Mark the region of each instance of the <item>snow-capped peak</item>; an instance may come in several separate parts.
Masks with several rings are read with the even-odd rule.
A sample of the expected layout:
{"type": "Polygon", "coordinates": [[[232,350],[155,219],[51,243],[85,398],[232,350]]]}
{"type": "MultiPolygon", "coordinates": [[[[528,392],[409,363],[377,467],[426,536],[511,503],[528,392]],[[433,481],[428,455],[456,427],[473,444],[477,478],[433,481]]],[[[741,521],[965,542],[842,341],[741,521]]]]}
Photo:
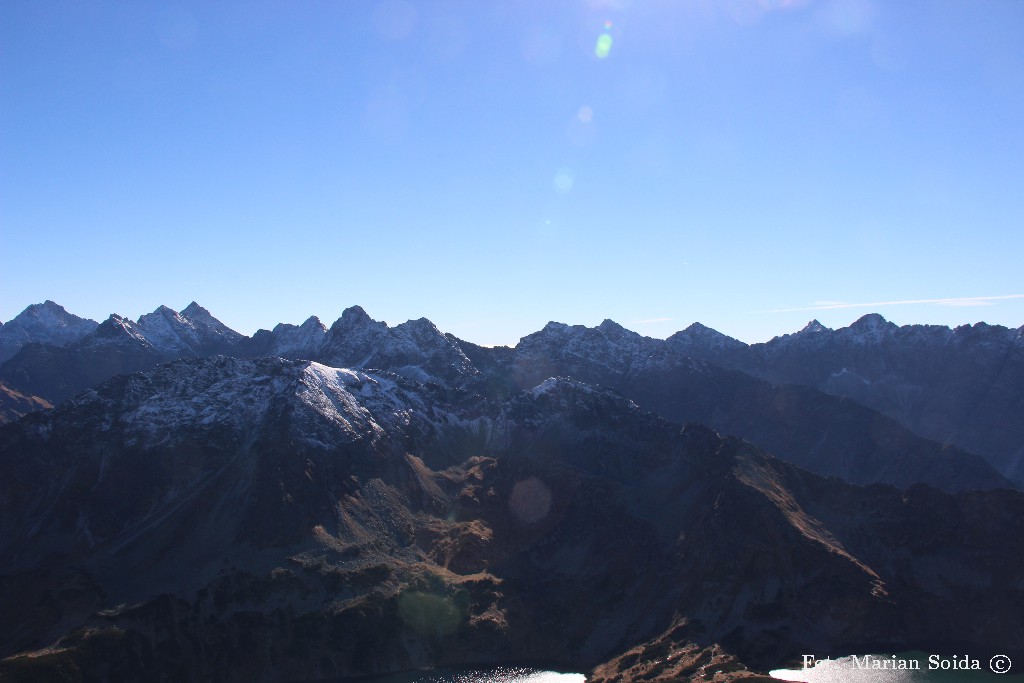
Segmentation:
{"type": "Polygon", "coordinates": [[[61,306],[51,300],[47,300],[43,303],[30,305],[5,325],[0,326],[0,361],[12,356],[24,345],[30,343],[39,343],[60,346],[64,346],[80,339],[95,329],[99,325],[95,321],[81,318],[68,312],[61,306]]]}

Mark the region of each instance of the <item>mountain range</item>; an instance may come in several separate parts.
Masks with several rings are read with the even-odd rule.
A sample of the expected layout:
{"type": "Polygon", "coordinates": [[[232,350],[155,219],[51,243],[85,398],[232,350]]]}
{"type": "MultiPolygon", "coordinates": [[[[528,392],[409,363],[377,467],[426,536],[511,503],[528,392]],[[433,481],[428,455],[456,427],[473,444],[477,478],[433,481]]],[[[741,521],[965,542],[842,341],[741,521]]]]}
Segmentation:
{"type": "MultiPolygon", "coordinates": [[[[329,328],[316,319],[240,336],[195,303],[178,312],[162,307],[135,322],[116,316],[70,335],[11,320],[21,345],[0,367],[11,422],[0,426],[0,611],[18,617],[0,622],[0,680],[327,680],[450,665],[530,664],[587,672],[592,681],[689,680],[768,680],[760,673],[801,656],[918,650],[980,656],[1024,653],[1024,493],[1014,489],[1014,442],[1003,459],[927,438],[906,417],[944,409],[978,433],[983,423],[960,394],[899,413],[818,378],[837,362],[861,382],[981,395],[984,381],[966,368],[992,368],[987,410],[1003,410],[1003,428],[1013,431],[1024,382],[1017,381],[1022,349],[1020,331],[981,325],[959,328],[898,329],[871,315],[837,332],[816,325],[764,345],[746,345],[697,324],[665,340],[646,338],[609,321],[592,328],[551,323],[511,347],[484,348],[443,333],[425,318],[390,327],[352,306],[329,328]]],[[[33,320],[81,321],[49,301],[32,309],[33,320]]]]}
{"type": "Polygon", "coordinates": [[[441,332],[426,318],[391,326],[371,318],[359,306],[350,307],[328,328],[314,316],[299,326],[282,324],[247,337],[231,330],[194,301],[180,313],[163,306],[135,322],[115,315],[94,326],[50,301],[31,307],[0,329],[4,349],[23,345],[0,366],[2,413],[9,419],[47,404],[55,405],[115,375],[145,370],[172,359],[224,355],[243,358],[276,357],[314,360],[333,367],[387,370],[419,381],[466,389],[493,398],[533,386],[549,376],[565,376],[613,388],[642,406],[678,423],[698,422],[747,439],[778,456],[821,474],[840,476],[854,483],[885,482],[904,487],[920,481],[949,490],[1024,484],[1024,340],[1021,331],[981,324],[955,329],[922,326],[899,328],[872,314],[835,333],[813,323],[797,334],[750,346],[697,324],[664,340],[644,337],[609,320],[594,328],[551,323],[512,347],[481,347],[441,332]],[[6,339],[10,327],[18,334],[6,339]]]}

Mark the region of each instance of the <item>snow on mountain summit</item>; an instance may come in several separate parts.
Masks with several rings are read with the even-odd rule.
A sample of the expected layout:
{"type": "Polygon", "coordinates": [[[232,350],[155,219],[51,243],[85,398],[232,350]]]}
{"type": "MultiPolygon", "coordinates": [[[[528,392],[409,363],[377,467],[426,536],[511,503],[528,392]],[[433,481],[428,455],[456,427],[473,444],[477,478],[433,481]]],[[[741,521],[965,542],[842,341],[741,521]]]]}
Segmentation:
{"type": "Polygon", "coordinates": [[[192,355],[203,356],[230,352],[246,337],[229,328],[215,318],[206,310],[193,301],[181,314],[161,304],[153,313],[142,315],[137,323],[149,341],[162,352],[177,355],[192,355]]]}
{"type": "Polygon", "coordinates": [[[61,410],[104,416],[82,425],[82,429],[119,432],[126,446],[160,447],[198,439],[203,443],[242,443],[258,437],[264,428],[281,429],[281,416],[286,416],[290,437],[316,447],[327,448],[368,438],[375,441],[389,434],[403,433],[408,429],[429,430],[431,423],[425,401],[414,393],[416,385],[386,374],[372,374],[344,368],[334,368],[310,361],[294,361],[277,358],[242,359],[217,356],[203,359],[190,358],[159,365],[147,371],[119,376],[65,403],[61,410]]]}
{"type": "Polygon", "coordinates": [[[360,307],[354,306],[345,310],[340,318],[329,329],[320,350],[318,360],[334,367],[369,368],[385,368],[416,380],[454,386],[477,374],[477,370],[458,346],[438,330],[434,324],[425,318],[410,321],[391,327],[381,321],[374,320],[360,307]]]}
{"type": "Polygon", "coordinates": [[[40,343],[58,346],[64,346],[83,337],[97,327],[98,323],[92,320],[81,318],[68,312],[61,306],[51,300],[47,300],[43,303],[30,305],[14,318],[0,327],[0,362],[12,357],[23,345],[30,343],[40,343]]]}

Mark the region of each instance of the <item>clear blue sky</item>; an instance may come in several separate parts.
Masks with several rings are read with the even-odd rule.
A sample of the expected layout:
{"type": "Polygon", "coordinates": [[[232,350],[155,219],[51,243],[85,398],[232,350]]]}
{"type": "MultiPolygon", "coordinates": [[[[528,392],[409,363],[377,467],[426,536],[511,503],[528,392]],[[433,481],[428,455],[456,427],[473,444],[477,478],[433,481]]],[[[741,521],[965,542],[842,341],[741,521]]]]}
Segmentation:
{"type": "Polygon", "coordinates": [[[242,333],[318,314],[328,325],[350,304],[392,324],[423,316],[460,337],[480,343],[512,343],[550,320],[593,325],[608,317],[650,336],[665,336],[697,320],[748,342],[799,329],[811,318],[839,327],[874,309],[895,322],[1024,324],[1024,298],[962,299],[1024,295],[1024,1],[674,0],[239,2],[0,2],[0,321],[47,297],[94,320],[115,312],[134,318],[163,304],[179,310],[195,299],[242,333]],[[603,58],[594,51],[604,33],[612,42],[603,58]],[[879,305],[808,310],[831,303],[879,305]]]}

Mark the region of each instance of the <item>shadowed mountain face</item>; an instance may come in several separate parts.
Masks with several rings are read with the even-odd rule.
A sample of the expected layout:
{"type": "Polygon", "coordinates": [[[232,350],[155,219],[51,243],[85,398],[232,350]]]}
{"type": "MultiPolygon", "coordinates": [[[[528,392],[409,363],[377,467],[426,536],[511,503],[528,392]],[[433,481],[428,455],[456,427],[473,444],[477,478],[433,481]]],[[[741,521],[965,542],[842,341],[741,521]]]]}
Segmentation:
{"type": "Polygon", "coordinates": [[[980,323],[951,329],[943,326],[910,325],[899,327],[877,314],[868,314],[846,328],[831,330],[813,321],[800,332],[750,346],[731,340],[726,345],[711,343],[707,339],[678,333],[668,340],[685,354],[775,382],[805,385],[833,395],[847,397],[890,416],[922,436],[958,446],[986,457],[1002,474],[1024,484],[1024,377],[1024,328],[1012,329],[980,323]]]}
{"type": "Polygon", "coordinates": [[[995,653],[1024,643],[1024,494],[1007,490],[949,495],[930,488],[857,487],[808,473],[701,426],[680,429],[611,392],[572,380],[551,379],[497,401],[384,373],[337,369],[309,362],[220,358],[180,361],[110,381],[58,408],[0,427],[0,610],[20,617],[0,623],[0,676],[70,681],[76,670],[119,680],[304,680],[465,663],[541,662],[628,680],[670,656],[676,671],[714,661],[725,679],[741,679],[800,653],[879,647],[969,647],[995,653]]]}
{"type": "Polygon", "coordinates": [[[562,375],[615,388],[630,399],[676,423],[701,422],[723,432],[741,436],[784,459],[821,474],[838,476],[854,483],[888,483],[903,487],[922,481],[947,490],[1012,486],[981,458],[916,436],[894,420],[853,402],[799,386],[779,386],[684,356],[666,343],[638,335],[609,320],[594,328],[551,323],[539,332],[524,338],[502,364],[495,363],[487,372],[520,389],[549,375],[562,375]]]}
{"type": "MultiPolygon", "coordinates": [[[[692,359],[687,353],[725,363],[748,350],[747,346],[697,324],[665,341],[643,337],[608,320],[596,328],[550,323],[542,330],[523,338],[515,348],[483,348],[443,334],[425,318],[392,327],[369,317],[360,307],[349,308],[328,330],[314,317],[299,326],[281,325],[248,338],[236,334],[194,303],[179,314],[163,306],[135,323],[113,315],[93,332],[67,347],[29,345],[0,367],[0,379],[16,391],[58,403],[116,374],[145,370],[167,360],[225,353],[243,357],[275,355],[296,359],[311,359],[333,366],[383,369],[418,381],[462,388],[488,398],[501,398],[557,375],[615,388],[640,405],[680,424],[696,420],[723,432],[741,436],[780,457],[822,474],[839,476],[854,483],[884,482],[903,487],[922,481],[949,491],[1013,485],[984,461],[960,449],[922,439],[900,423],[851,400],[801,386],[777,386],[748,374],[692,359]]],[[[1009,378],[997,383],[1011,409],[1023,383],[1009,378]]],[[[811,326],[794,337],[822,340],[828,332],[822,326],[811,326]]],[[[1001,438],[1011,443],[1016,428],[1006,428],[1001,438]]],[[[12,410],[26,412],[31,404],[19,403],[12,410]]],[[[1007,419],[1005,405],[997,412],[1007,419]]],[[[880,333],[860,337],[875,339],[880,333]]]]}

